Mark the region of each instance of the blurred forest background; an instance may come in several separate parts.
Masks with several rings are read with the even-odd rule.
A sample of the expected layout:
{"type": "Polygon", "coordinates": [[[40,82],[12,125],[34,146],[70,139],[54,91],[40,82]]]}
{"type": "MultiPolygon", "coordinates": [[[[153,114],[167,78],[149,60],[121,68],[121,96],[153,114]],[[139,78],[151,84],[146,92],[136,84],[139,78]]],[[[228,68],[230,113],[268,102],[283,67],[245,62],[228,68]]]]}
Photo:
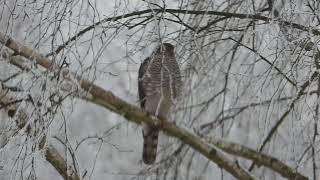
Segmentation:
{"type": "Polygon", "coordinates": [[[319,107],[320,99],[320,2],[315,0],[119,0],[0,0],[0,180],[35,179],[90,179],[94,180],[111,179],[173,179],[178,180],[237,179],[320,179],[319,107]],[[129,104],[138,106],[137,80],[139,65],[162,42],[168,42],[176,46],[175,53],[182,73],[183,92],[171,114],[170,121],[179,131],[164,128],[160,138],[156,163],[149,167],[142,163],[142,133],[139,124],[132,123],[122,109],[115,110],[93,98],[74,76],[64,77],[70,72],[79,76],[113,94],[129,104]],[[183,130],[195,135],[191,142],[179,136],[183,130]],[[224,158],[228,163],[217,164],[216,157],[224,158]],[[41,59],[50,60],[50,66],[40,63],[41,59]],[[192,142],[198,142],[203,145],[197,149],[192,142]],[[200,151],[201,147],[210,149],[210,153],[200,151]]]}

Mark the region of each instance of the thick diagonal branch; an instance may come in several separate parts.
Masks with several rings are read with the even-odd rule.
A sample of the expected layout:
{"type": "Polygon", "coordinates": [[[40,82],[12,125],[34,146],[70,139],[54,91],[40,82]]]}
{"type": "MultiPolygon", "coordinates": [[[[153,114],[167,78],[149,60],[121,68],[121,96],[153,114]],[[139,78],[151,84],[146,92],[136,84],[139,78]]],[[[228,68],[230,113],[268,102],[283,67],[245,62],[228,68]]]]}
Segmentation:
{"type": "MultiPolygon", "coordinates": [[[[141,109],[136,106],[130,104],[119,98],[109,91],[107,91],[91,82],[81,78],[79,75],[77,78],[82,89],[83,89],[89,93],[87,96],[81,96],[79,97],[91,102],[97,104],[110,110],[126,118],[128,121],[140,124],[143,122],[154,125],[158,123],[158,121],[155,117],[148,115],[145,111],[141,109]]],[[[239,179],[247,180],[254,179],[249,173],[230,160],[224,155],[208,144],[199,137],[182,128],[181,128],[169,123],[167,123],[160,127],[162,131],[171,136],[179,139],[186,144],[187,144],[200,153],[216,164],[230,173],[235,177],[239,179]]],[[[48,69],[52,69],[51,62],[50,60],[33,51],[25,46],[21,45],[15,41],[11,38],[1,33],[0,34],[0,43],[13,50],[16,54],[24,57],[28,59],[33,60],[38,64],[48,69]]]]}
{"type": "Polygon", "coordinates": [[[249,159],[256,163],[256,164],[265,166],[280,174],[284,177],[289,179],[302,180],[307,180],[308,178],[302,175],[279,160],[275,158],[270,156],[238,144],[217,139],[209,137],[206,137],[207,141],[212,144],[228,153],[248,159],[249,159]]]}
{"type": "MultiPolygon", "coordinates": [[[[44,154],[46,159],[58,172],[65,180],[81,180],[76,172],[72,167],[73,166],[68,166],[68,165],[66,161],[56,148],[50,144],[45,145],[44,147],[44,142],[39,145],[39,148],[44,149],[44,154]]],[[[15,100],[15,97],[10,94],[7,90],[2,88],[0,84],[0,108],[2,104],[3,105],[10,104],[10,108],[7,108],[6,110],[9,116],[14,116],[9,112],[12,111],[16,114],[15,117],[17,126],[19,129],[23,129],[25,124],[27,120],[27,116],[24,111],[20,110],[17,113],[18,105],[16,102],[15,104],[9,103],[15,100]]],[[[12,61],[14,62],[18,62],[20,60],[16,58],[12,61]]],[[[21,63],[17,63],[17,65],[19,64],[23,64],[21,63]]]]}

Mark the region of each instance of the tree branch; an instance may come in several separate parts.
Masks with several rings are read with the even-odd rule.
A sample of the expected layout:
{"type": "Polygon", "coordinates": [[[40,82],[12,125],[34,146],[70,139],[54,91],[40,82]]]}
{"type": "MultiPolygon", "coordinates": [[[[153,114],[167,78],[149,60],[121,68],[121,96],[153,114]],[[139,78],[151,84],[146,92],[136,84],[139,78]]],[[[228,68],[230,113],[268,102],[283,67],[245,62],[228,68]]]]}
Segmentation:
{"type": "Polygon", "coordinates": [[[47,144],[49,145],[45,146],[45,157],[48,162],[52,165],[54,166],[54,167],[65,180],[80,180],[79,176],[75,172],[75,171],[72,167],[67,165],[67,163],[63,157],[60,154],[56,148],[54,148],[51,144],[47,144]]]}
{"type": "MultiPolygon", "coordinates": [[[[157,9],[148,9],[140,11],[136,11],[131,13],[125,14],[119,16],[109,17],[97,22],[92,25],[87,27],[80,31],[72,37],[62,44],[58,46],[58,47],[55,51],[48,54],[45,56],[48,57],[57,54],[68,45],[73,41],[74,41],[85,33],[106,22],[115,21],[126,18],[134,16],[137,16],[149,13],[160,13],[181,14],[204,15],[210,15],[221,16],[227,18],[251,19],[255,20],[259,20],[267,22],[271,21],[274,19],[264,16],[262,16],[258,14],[250,14],[234,13],[215,11],[201,11],[193,10],[171,9],[167,9],[159,8],[157,9]]],[[[273,20],[281,25],[289,26],[300,30],[309,32],[315,35],[320,35],[320,31],[315,28],[312,28],[304,26],[299,24],[277,19],[278,20],[273,20]]],[[[208,28],[208,25],[204,27],[204,28],[208,28]]],[[[202,32],[203,28],[201,28],[202,32]]],[[[211,24],[213,23],[208,23],[211,24]]]]}
{"type": "MultiPolygon", "coordinates": [[[[235,177],[239,179],[247,180],[254,179],[250,174],[235,163],[230,160],[224,155],[209,145],[199,137],[182,128],[180,128],[168,122],[160,126],[159,125],[159,121],[155,116],[150,116],[147,112],[142,109],[128,103],[114,95],[112,92],[104,90],[104,89],[79,76],[75,75],[82,89],[90,93],[85,96],[78,96],[81,98],[106,108],[126,118],[128,121],[140,124],[143,122],[147,123],[147,124],[159,126],[161,130],[170,136],[177,138],[197,151],[215,163],[220,167],[227,171],[235,177]]],[[[48,69],[48,70],[52,70],[52,64],[50,60],[28,48],[16,42],[11,38],[5,35],[0,32],[0,43],[13,50],[15,54],[20,55],[30,60],[34,61],[38,64],[48,69]]],[[[56,168],[58,171],[60,170],[56,168]]]]}
{"type": "Polygon", "coordinates": [[[247,46],[239,41],[236,40],[230,37],[230,41],[231,40],[246,48],[251,51],[257,55],[264,61],[277,71],[278,71],[278,73],[282,75],[290,84],[297,88],[297,86],[295,82],[294,82],[281,71],[275,64],[271,62],[255,50],[247,46]]]}
{"type": "MultiPolygon", "coordinates": [[[[73,168],[67,164],[66,160],[62,157],[56,148],[50,144],[44,145],[45,143],[45,137],[42,138],[42,143],[38,144],[40,149],[45,149],[44,153],[47,161],[52,165],[65,180],[80,180],[79,176],[73,168]]],[[[13,117],[15,113],[16,124],[19,129],[23,129],[27,121],[27,117],[26,113],[21,110],[20,109],[17,113],[18,106],[17,102],[16,104],[10,104],[10,108],[6,110],[9,116],[13,117]],[[11,111],[15,112],[11,115],[10,111],[11,111]]],[[[15,99],[15,97],[11,96],[9,92],[4,89],[0,86],[0,104],[7,104],[11,102],[11,101],[15,99]]],[[[18,58],[15,57],[15,60],[18,61],[18,58]]]]}
{"type": "MultiPolygon", "coordinates": [[[[261,152],[271,139],[276,132],[280,126],[284,121],[294,107],[295,103],[301,98],[304,93],[305,89],[309,86],[314,79],[319,76],[319,74],[316,70],[312,75],[309,81],[307,81],[302,85],[301,86],[299,91],[296,97],[292,102],[287,110],[288,111],[285,111],[279,119],[273,126],[270,130],[269,132],[263,141],[263,142],[259,149],[259,152],[261,152]]],[[[254,165],[254,163],[250,166],[249,171],[250,171],[253,169],[254,165]]]]}
{"type": "Polygon", "coordinates": [[[253,161],[257,164],[259,165],[263,165],[282,175],[284,177],[289,179],[302,180],[307,180],[308,178],[297,172],[279,160],[275,158],[270,156],[238,144],[217,139],[210,137],[206,137],[206,140],[210,143],[214,145],[228,153],[245,158],[249,159],[253,161]]]}

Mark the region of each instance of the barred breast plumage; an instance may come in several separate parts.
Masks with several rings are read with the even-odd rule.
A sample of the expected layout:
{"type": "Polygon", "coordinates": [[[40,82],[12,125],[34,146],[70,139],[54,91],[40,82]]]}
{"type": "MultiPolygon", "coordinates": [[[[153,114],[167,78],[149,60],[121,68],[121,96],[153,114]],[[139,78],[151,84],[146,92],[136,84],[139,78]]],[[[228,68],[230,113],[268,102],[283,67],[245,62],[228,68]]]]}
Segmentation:
{"type": "MultiPolygon", "coordinates": [[[[139,95],[141,108],[143,108],[150,113],[157,116],[161,119],[167,119],[169,115],[170,109],[174,101],[180,94],[182,84],[181,80],[181,76],[179,66],[175,58],[174,51],[174,46],[168,43],[164,43],[158,46],[149,58],[144,60],[140,67],[139,72],[139,77],[138,85],[139,95]]],[[[143,159],[144,163],[148,164],[152,164],[156,159],[156,153],[157,149],[158,139],[159,130],[155,127],[151,127],[147,124],[143,124],[143,134],[144,140],[143,155],[143,159]]]]}

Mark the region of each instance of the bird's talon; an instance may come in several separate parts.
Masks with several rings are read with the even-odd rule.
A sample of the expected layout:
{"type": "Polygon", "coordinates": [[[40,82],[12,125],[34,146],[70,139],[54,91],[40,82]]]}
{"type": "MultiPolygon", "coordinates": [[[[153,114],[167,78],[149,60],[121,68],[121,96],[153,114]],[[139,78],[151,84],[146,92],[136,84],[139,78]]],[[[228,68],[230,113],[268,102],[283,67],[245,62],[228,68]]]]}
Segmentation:
{"type": "Polygon", "coordinates": [[[166,124],[167,120],[165,119],[167,118],[159,117],[159,126],[162,127],[166,124]]]}

